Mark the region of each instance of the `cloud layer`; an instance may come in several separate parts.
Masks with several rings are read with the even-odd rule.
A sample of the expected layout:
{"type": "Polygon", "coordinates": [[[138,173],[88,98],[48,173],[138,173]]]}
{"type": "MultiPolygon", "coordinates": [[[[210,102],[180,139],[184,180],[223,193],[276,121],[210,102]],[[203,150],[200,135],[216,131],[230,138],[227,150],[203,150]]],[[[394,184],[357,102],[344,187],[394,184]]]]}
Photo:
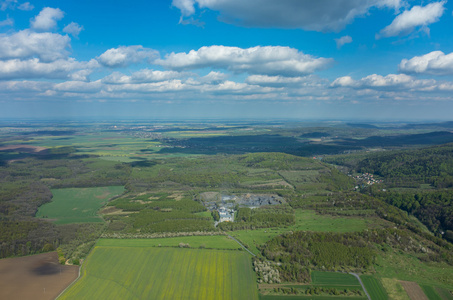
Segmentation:
{"type": "Polygon", "coordinates": [[[186,70],[206,68],[226,69],[238,73],[262,74],[271,75],[296,76],[303,74],[309,74],[326,68],[334,61],[329,58],[316,58],[310,55],[305,54],[293,48],[277,46],[267,46],[263,47],[259,46],[245,49],[236,47],[216,46],[210,46],[208,47],[203,47],[197,50],[192,50],[188,53],[172,53],[168,55],[163,59],[156,60],[155,63],[170,69],[179,70],[186,70]]]}
{"type": "Polygon", "coordinates": [[[416,56],[409,60],[403,59],[399,65],[399,71],[404,73],[413,74],[419,74],[442,75],[453,75],[453,53],[445,55],[442,51],[434,51],[429,53],[422,56],[416,56]]]}
{"type": "Polygon", "coordinates": [[[314,1],[310,0],[282,0],[278,1],[270,0],[250,0],[246,1],[240,0],[173,0],[172,5],[180,9],[182,16],[189,16],[195,13],[196,5],[202,9],[207,8],[214,11],[220,12],[220,20],[224,22],[247,27],[301,28],[306,30],[323,31],[338,31],[344,28],[348,24],[352,22],[356,17],[365,15],[373,7],[398,9],[403,5],[403,0],[318,0],[314,1]]]}

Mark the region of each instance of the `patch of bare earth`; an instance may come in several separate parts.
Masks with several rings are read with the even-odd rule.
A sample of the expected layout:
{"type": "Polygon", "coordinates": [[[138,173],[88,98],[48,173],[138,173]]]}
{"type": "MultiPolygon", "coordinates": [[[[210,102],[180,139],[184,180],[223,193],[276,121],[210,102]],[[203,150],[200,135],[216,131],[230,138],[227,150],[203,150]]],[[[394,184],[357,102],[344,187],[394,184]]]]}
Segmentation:
{"type": "Polygon", "coordinates": [[[429,300],[421,288],[418,284],[414,282],[404,281],[400,281],[401,284],[404,288],[411,300],[429,300]]]}
{"type": "Polygon", "coordinates": [[[24,257],[4,259],[0,259],[0,299],[30,299],[41,300],[54,299],[68,286],[78,277],[79,266],[69,266],[61,265],[58,261],[58,256],[56,252],[40,254],[24,257]]]}
{"type": "Polygon", "coordinates": [[[10,145],[6,146],[0,147],[0,151],[15,150],[25,152],[34,153],[32,152],[37,153],[42,151],[47,150],[47,148],[38,146],[26,145],[10,145]]]}
{"type": "Polygon", "coordinates": [[[127,212],[117,208],[113,206],[109,206],[100,210],[99,213],[103,215],[124,215],[134,213],[136,212],[127,212]]]}

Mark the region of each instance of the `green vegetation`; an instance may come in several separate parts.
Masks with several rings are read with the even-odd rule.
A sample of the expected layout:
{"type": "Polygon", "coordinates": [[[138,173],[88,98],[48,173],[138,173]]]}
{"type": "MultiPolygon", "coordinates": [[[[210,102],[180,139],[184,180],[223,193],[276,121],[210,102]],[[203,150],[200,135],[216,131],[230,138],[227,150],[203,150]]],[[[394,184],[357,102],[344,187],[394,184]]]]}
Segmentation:
{"type": "Polygon", "coordinates": [[[221,249],[232,250],[242,249],[237,242],[223,235],[218,235],[214,236],[187,236],[164,238],[142,239],[100,239],[95,245],[105,247],[180,247],[180,243],[187,245],[191,248],[221,249]]]}
{"type": "Polygon", "coordinates": [[[388,296],[384,288],[378,279],[370,275],[361,275],[360,277],[367,291],[371,298],[371,300],[387,300],[388,296]]]}
{"type": "Polygon", "coordinates": [[[428,298],[430,300],[442,300],[443,298],[439,296],[435,289],[431,286],[424,285],[420,285],[420,286],[425,294],[428,298]]]}
{"type": "Polygon", "coordinates": [[[360,286],[360,284],[357,279],[357,278],[350,274],[330,272],[313,271],[311,274],[312,280],[312,284],[317,285],[331,285],[352,286],[360,286]]]}
{"type": "Polygon", "coordinates": [[[91,222],[104,222],[97,213],[100,208],[107,203],[109,199],[124,192],[124,188],[121,186],[111,186],[109,187],[87,188],[77,188],[55,189],[52,190],[53,198],[51,202],[40,207],[36,215],[39,218],[46,218],[55,220],[56,224],[82,223],[91,222]]]}
{"type": "Polygon", "coordinates": [[[96,246],[82,267],[82,277],[58,299],[79,299],[84,298],[107,299],[117,298],[126,299],[185,299],[259,299],[255,285],[255,278],[250,265],[249,254],[244,252],[201,249],[184,249],[145,247],[123,247],[126,241],[122,240],[118,246],[96,246]]]}

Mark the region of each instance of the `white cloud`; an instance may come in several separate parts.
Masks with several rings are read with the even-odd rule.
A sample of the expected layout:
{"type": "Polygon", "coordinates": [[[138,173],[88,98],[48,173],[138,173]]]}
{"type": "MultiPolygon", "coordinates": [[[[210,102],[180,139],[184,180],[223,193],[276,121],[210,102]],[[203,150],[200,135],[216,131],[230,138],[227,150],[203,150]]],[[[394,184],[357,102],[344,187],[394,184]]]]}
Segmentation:
{"type": "Polygon", "coordinates": [[[115,72],[103,78],[101,82],[108,84],[119,84],[142,83],[150,83],[157,82],[166,81],[174,79],[179,79],[185,77],[186,75],[182,73],[174,71],[163,71],[144,69],[139,71],[135,72],[130,76],[128,76],[118,72],[115,72]]]}
{"type": "Polygon", "coordinates": [[[63,32],[70,34],[77,38],[80,33],[84,28],[78,24],[74,22],[72,22],[63,28],[63,32]]]}
{"type": "Polygon", "coordinates": [[[13,19],[8,16],[5,20],[1,21],[0,22],[0,27],[7,26],[12,26],[14,23],[13,19]]]}
{"type": "Polygon", "coordinates": [[[331,58],[316,58],[310,55],[305,54],[293,48],[277,46],[267,46],[263,47],[259,46],[245,49],[236,47],[216,46],[211,46],[207,47],[203,47],[197,50],[192,50],[188,53],[172,53],[166,56],[165,59],[158,59],[153,63],[172,69],[180,70],[208,68],[215,68],[226,69],[238,73],[243,73],[290,76],[296,76],[304,74],[309,74],[319,70],[327,68],[333,61],[331,58]]]}
{"type": "Polygon", "coordinates": [[[34,9],[34,7],[30,2],[26,2],[18,6],[18,9],[21,10],[26,11],[30,11],[34,9]]]}
{"type": "Polygon", "coordinates": [[[2,0],[4,1],[0,1],[0,10],[4,11],[9,8],[13,8],[14,6],[17,2],[17,0],[2,0]]]}
{"type": "Polygon", "coordinates": [[[102,54],[97,58],[100,63],[105,66],[113,68],[118,67],[124,67],[129,65],[133,63],[138,63],[146,60],[151,63],[159,54],[156,50],[145,48],[140,45],[135,46],[121,46],[117,48],[112,48],[108,50],[102,54]]]}
{"type": "Polygon", "coordinates": [[[411,76],[404,74],[389,74],[385,76],[373,74],[363,78],[359,80],[353,80],[350,76],[346,76],[338,78],[332,82],[331,87],[337,88],[341,87],[345,87],[357,89],[368,89],[384,91],[420,91],[427,88],[436,85],[436,80],[418,80],[411,76]]]}
{"type": "Polygon", "coordinates": [[[422,56],[418,56],[414,57],[409,60],[403,59],[399,65],[399,71],[405,73],[411,74],[412,73],[420,74],[443,75],[453,75],[453,53],[445,55],[442,51],[434,51],[429,53],[422,56]]]}
{"type": "Polygon", "coordinates": [[[224,81],[228,78],[228,75],[224,73],[213,71],[210,72],[210,73],[200,78],[200,81],[205,83],[209,83],[213,84],[220,83],[224,81]]]}
{"type": "Polygon", "coordinates": [[[70,77],[72,72],[75,72],[84,69],[92,69],[97,67],[97,61],[93,60],[86,62],[78,62],[73,58],[65,59],[61,59],[46,63],[41,62],[36,58],[26,60],[14,59],[0,61],[0,79],[30,78],[60,78],[64,79],[70,77]]]}
{"type": "Polygon", "coordinates": [[[347,35],[348,36],[344,36],[338,39],[335,39],[336,45],[337,45],[337,49],[339,49],[344,45],[348,43],[352,43],[352,39],[351,37],[347,35]]]}
{"type": "Polygon", "coordinates": [[[60,8],[54,8],[46,7],[32,20],[31,21],[31,27],[36,30],[43,31],[49,30],[55,28],[57,24],[57,21],[61,20],[64,16],[64,12],[59,9],[60,8]]]}
{"type": "Polygon", "coordinates": [[[386,27],[380,31],[380,33],[376,35],[376,38],[397,36],[402,35],[407,35],[414,31],[416,27],[421,27],[425,29],[425,30],[429,30],[427,26],[438,21],[443,14],[444,13],[446,1],[437,2],[431,3],[425,6],[415,6],[410,9],[405,11],[396,17],[391,24],[386,27]]]}
{"type": "Polygon", "coordinates": [[[227,23],[250,27],[268,27],[291,28],[300,28],[308,30],[323,31],[338,31],[344,28],[348,24],[352,22],[356,17],[366,15],[371,7],[399,9],[406,1],[400,0],[319,0],[314,1],[310,0],[281,0],[279,1],[271,0],[174,0],[173,5],[181,10],[182,17],[195,14],[195,2],[201,9],[206,8],[220,12],[220,20],[227,23]]]}
{"type": "Polygon", "coordinates": [[[41,60],[45,62],[53,61],[67,57],[69,53],[67,49],[70,48],[70,38],[62,35],[48,32],[42,33],[36,33],[27,29],[13,34],[12,35],[0,34],[0,59],[25,58],[37,57],[41,60]]]}
{"type": "Polygon", "coordinates": [[[300,77],[286,77],[278,76],[256,75],[252,75],[247,77],[245,81],[249,84],[270,87],[285,87],[298,88],[317,87],[325,85],[326,81],[319,79],[316,75],[311,75],[300,77]]]}
{"type": "Polygon", "coordinates": [[[177,8],[178,8],[183,16],[187,16],[191,15],[195,13],[195,9],[194,7],[195,1],[193,0],[173,0],[171,5],[177,8]]]}

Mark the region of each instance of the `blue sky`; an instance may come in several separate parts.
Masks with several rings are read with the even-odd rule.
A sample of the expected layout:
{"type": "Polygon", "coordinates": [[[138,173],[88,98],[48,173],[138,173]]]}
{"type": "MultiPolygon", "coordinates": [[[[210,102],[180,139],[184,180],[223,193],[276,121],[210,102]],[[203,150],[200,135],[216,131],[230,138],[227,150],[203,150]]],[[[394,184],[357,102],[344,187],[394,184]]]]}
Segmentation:
{"type": "Polygon", "coordinates": [[[84,0],[46,1],[0,0],[0,118],[80,118],[84,117],[157,119],[275,118],[402,121],[453,120],[453,4],[447,1],[375,0],[184,0],[162,1],[131,0],[91,1],[84,0]]]}

